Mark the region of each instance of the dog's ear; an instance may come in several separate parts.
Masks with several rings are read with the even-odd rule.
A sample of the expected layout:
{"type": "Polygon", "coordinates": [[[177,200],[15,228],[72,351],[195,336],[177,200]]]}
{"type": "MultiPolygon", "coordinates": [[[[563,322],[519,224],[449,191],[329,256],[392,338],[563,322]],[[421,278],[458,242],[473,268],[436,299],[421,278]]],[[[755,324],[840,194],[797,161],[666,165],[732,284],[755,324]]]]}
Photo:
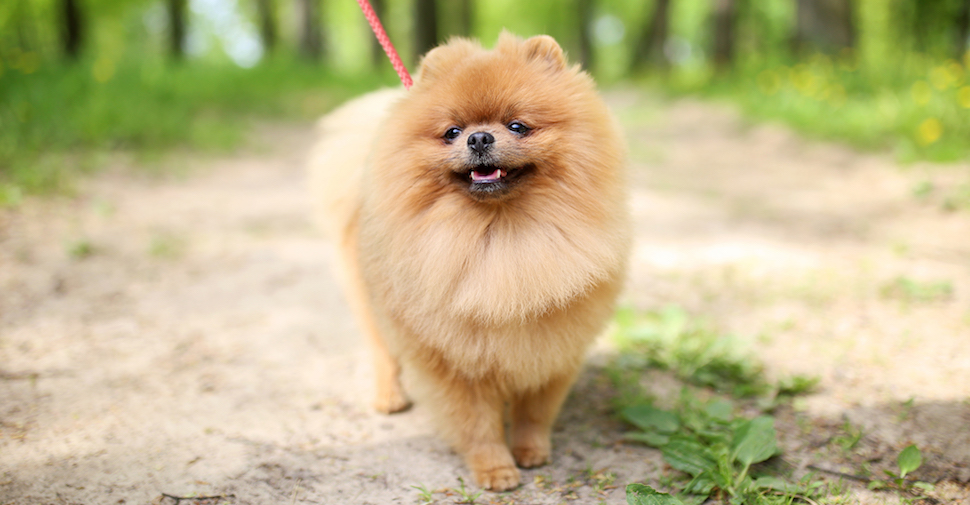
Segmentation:
{"type": "Polygon", "coordinates": [[[556,70],[562,70],[566,68],[567,64],[566,58],[562,49],[552,37],[547,35],[538,35],[525,40],[523,44],[527,54],[530,59],[546,61],[556,70]]]}
{"type": "Polygon", "coordinates": [[[429,80],[433,79],[438,75],[452,67],[457,63],[471,54],[480,49],[479,45],[471,40],[458,37],[453,37],[445,44],[436,47],[424,55],[421,60],[418,80],[429,80]]]}

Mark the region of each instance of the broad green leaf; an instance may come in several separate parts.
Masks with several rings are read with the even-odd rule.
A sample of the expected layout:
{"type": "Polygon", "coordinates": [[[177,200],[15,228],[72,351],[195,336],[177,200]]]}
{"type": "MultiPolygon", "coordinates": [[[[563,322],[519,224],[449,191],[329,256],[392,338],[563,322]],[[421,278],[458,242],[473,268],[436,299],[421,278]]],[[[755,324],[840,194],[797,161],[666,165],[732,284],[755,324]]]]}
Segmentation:
{"type": "Polygon", "coordinates": [[[695,477],[706,471],[713,471],[716,467],[716,463],[704,446],[691,439],[679,437],[672,438],[670,442],[661,448],[663,456],[666,462],[675,468],[690,474],[695,477]]]}
{"type": "Polygon", "coordinates": [[[779,478],[768,476],[764,476],[753,480],[753,487],[757,489],[769,489],[792,494],[803,493],[805,489],[795,484],[789,483],[779,478]]]}
{"type": "Polygon", "coordinates": [[[887,486],[886,481],[875,479],[868,482],[867,488],[871,490],[877,490],[886,488],[887,486]]]}
{"type": "Polygon", "coordinates": [[[659,448],[665,445],[670,441],[670,436],[658,433],[638,432],[624,434],[624,439],[640,442],[652,447],[659,448]]]}
{"type": "Polygon", "coordinates": [[[733,406],[728,400],[715,400],[707,405],[704,412],[711,418],[719,421],[728,422],[732,420],[733,406]]]}
{"type": "Polygon", "coordinates": [[[716,485],[716,483],[712,478],[710,472],[705,472],[692,479],[685,487],[683,492],[703,496],[709,496],[716,485]]]}
{"type": "Polygon", "coordinates": [[[641,484],[631,484],[626,487],[626,501],[628,505],[683,505],[683,502],[677,498],[666,493],[660,492],[648,486],[641,484]]]}
{"type": "Polygon", "coordinates": [[[631,423],[644,430],[649,432],[654,431],[662,433],[674,433],[680,428],[680,424],[676,415],[670,412],[659,409],[649,405],[635,405],[623,409],[621,412],[622,417],[631,423]]]}
{"type": "Polygon", "coordinates": [[[912,484],[913,487],[918,488],[924,491],[930,492],[935,490],[935,486],[933,484],[921,481],[918,481],[912,484]]]}
{"type": "Polygon", "coordinates": [[[922,463],[922,458],[919,449],[914,445],[910,445],[904,449],[900,453],[897,460],[898,466],[900,470],[900,477],[903,478],[909,473],[920,467],[922,463]]]}
{"type": "Polygon", "coordinates": [[[774,455],[777,449],[776,435],[773,418],[766,416],[760,416],[741,425],[736,432],[732,444],[732,460],[747,465],[763,461],[774,455]]]}

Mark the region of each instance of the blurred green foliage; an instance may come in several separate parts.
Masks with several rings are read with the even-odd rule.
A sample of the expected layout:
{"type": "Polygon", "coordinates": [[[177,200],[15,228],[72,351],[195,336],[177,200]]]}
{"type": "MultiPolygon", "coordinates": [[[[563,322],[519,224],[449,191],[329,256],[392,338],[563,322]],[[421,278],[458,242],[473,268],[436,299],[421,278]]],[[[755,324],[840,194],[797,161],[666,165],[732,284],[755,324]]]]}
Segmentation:
{"type": "MultiPolygon", "coordinates": [[[[11,0],[0,2],[0,204],[18,200],[23,194],[63,187],[66,174],[99,166],[96,154],[112,150],[155,151],[181,145],[196,148],[229,148],[238,144],[249,119],[260,117],[313,118],[347,97],[381,85],[396,85],[396,77],[379,51],[355,2],[348,0],[187,0],[186,59],[169,57],[172,0],[11,0]],[[301,9],[310,2],[320,7],[313,20],[323,34],[319,61],[301,57],[301,9]],[[65,48],[66,4],[79,6],[80,49],[75,58],[65,48]],[[266,4],[272,13],[278,40],[269,44],[262,29],[266,4]]],[[[442,0],[438,2],[438,39],[457,32],[458,2],[471,9],[469,32],[490,46],[503,28],[523,36],[550,33],[606,85],[627,80],[662,93],[703,95],[733,102],[754,119],[782,121],[805,133],[872,149],[893,150],[903,160],[953,161],[970,156],[970,68],[964,19],[970,0],[832,0],[852,5],[852,42],[838,50],[826,44],[795,44],[801,29],[799,9],[822,0],[670,0],[661,61],[642,66],[644,36],[663,0],[576,0],[523,2],[516,0],[442,0]],[[712,55],[718,50],[719,6],[733,5],[731,64],[715,66],[712,55]]],[[[384,0],[382,17],[393,41],[415,72],[413,0],[384,0]]]]}
{"type": "Polygon", "coordinates": [[[0,109],[0,174],[9,186],[17,186],[19,190],[6,188],[7,200],[15,200],[22,193],[61,189],[70,180],[64,175],[85,170],[97,163],[96,153],[113,150],[150,152],[175,146],[206,149],[226,149],[236,146],[242,138],[249,120],[253,118],[293,118],[308,120],[318,116],[343,100],[363,90],[376,87],[381,81],[377,78],[338,76],[324,69],[295,62],[274,60],[250,69],[244,69],[225,61],[204,65],[158,63],[149,64],[127,59],[106,67],[96,59],[69,65],[49,65],[28,73],[9,71],[3,78],[3,105],[0,109]]]}
{"type": "Polygon", "coordinates": [[[726,98],[738,103],[744,112],[759,120],[780,120],[802,132],[871,149],[892,149],[902,161],[926,160],[945,162],[966,159],[970,151],[970,73],[965,65],[952,59],[939,60],[923,55],[908,55],[890,74],[879,68],[862,68],[854,55],[847,53],[834,57],[818,54],[794,64],[754,65],[743,68],[724,78],[698,78],[688,75],[676,76],[668,85],[674,93],[699,93],[708,96],[726,98]]]}
{"type": "MultiPolygon", "coordinates": [[[[768,0],[745,3],[738,20],[737,57],[731,69],[718,74],[704,57],[688,59],[659,81],[663,88],[675,94],[698,94],[736,102],[745,113],[758,120],[779,120],[804,133],[865,148],[894,151],[901,161],[927,160],[945,162],[966,159],[970,153],[970,57],[966,35],[957,33],[961,7],[967,9],[966,0],[939,0],[931,3],[902,0],[852,0],[855,43],[838,51],[793,50],[791,41],[796,2],[785,0],[768,0]]],[[[709,30],[697,30],[707,16],[694,14],[694,31],[673,24],[673,37],[683,37],[691,47],[702,48],[708,44],[709,30]]],[[[686,2],[701,6],[707,2],[686,2]]]]}

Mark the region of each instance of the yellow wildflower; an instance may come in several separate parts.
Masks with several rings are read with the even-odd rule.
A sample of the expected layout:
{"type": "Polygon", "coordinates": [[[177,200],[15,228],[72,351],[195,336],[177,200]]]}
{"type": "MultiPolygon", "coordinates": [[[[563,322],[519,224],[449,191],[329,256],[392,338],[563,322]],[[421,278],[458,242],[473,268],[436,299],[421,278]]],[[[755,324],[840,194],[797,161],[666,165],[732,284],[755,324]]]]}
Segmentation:
{"type": "Polygon", "coordinates": [[[947,89],[951,83],[950,75],[947,68],[941,66],[933,68],[930,72],[930,80],[935,88],[942,91],[947,89]]]}
{"type": "Polygon", "coordinates": [[[970,108],[970,86],[962,86],[957,93],[958,103],[964,108],[970,108]]]}
{"type": "Polygon", "coordinates": [[[939,140],[943,132],[943,124],[936,118],[928,118],[919,125],[917,135],[917,141],[922,146],[927,146],[939,140]]]}
{"type": "Polygon", "coordinates": [[[930,100],[932,96],[932,90],[929,85],[929,84],[924,81],[916,81],[911,88],[911,95],[915,103],[921,106],[926,105],[930,100]]]}

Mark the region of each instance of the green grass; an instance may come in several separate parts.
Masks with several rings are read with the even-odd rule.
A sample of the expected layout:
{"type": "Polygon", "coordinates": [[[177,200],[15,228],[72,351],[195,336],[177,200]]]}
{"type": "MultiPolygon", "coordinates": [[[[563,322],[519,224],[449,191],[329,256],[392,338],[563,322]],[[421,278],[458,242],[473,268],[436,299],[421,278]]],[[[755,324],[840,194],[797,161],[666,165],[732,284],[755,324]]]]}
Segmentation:
{"type": "Polygon", "coordinates": [[[392,81],[383,77],[351,77],[334,75],[323,67],[281,58],[245,70],[228,62],[192,61],[175,64],[163,61],[107,60],[84,60],[72,65],[60,63],[37,64],[19,54],[0,59],[0,204],[17,203],[25,194],[54,191],[65,188],[74,174],[95,170],[104,163],[99,154],[118,150],[151,154],[175,147],[209,150],[224,150],[238,146],[253,118],[312,119],[346,98],[392,81]]]}
{"type": "Polygon", "coordinates": [[[820,54],[793,63],[772,65],[761,62],[746,64],[729,74],[716,76],[705,67],[675,72],[665,83],[665,88],[676,94],[696,94],[737,103],[744,113],[755,120],[780,121],[809,136],[848,143],[865,149],[894,151],[902,161],[924,160],[946,162],[970,159],[970,69],[970,52],[964,61],[936,59],[914,53],[902,53],[894,61],[879,65],[862,66],[853,54],[846,52],[835,58],[820,54]]]}
{"type": "Polygon", "coordinates": [[[703,320],[693,318],[681,308],[671,306],[658,311],[638,312],[630,308],[622,308],[616,313],[614,338],[623,352],[617,362],[613,373],[622,373],[623,369],[639,370],[645,367],[653,367],[671,371],[680,379],[690,384],[709,388],[738,397],[785,397],[803,393],[813,388],[817,380],[796,375],[773,383],[765,377],[763,366],[754,359],[737,337],[719,332],[703,320]]]}
{"type": "Polygon", "coordinates": [[[82,260],[95,254],[97,251],[96,247],[86,238],[82,238],[66,244],[67,253],[70,258],[77,260],[82,260]]]}
{"type": "Polygon", "coordinates": [[[411,487],[418,492],[418,498],[421,504],[426,505],[430,504],[434,502],[434,491],[427,489],[427,487],[423,485],[412,485],[411,487]]]}
{"type": "Polygon", "coordinates": [[[922,281],[903,276],[899,276],[882,286],[880,292],[883,298],[900,300],[907,303],[924,303],[943,302],[951,300],[953,296],[953,284],[949,281],[922,281]]]}
{"type": "Polygon", "coordinates": [[[463,478],[459,477],[458,479],[460,487],[456,489],[453,489],[460,498],[454,503],[469,505],[476,505],[476,500],[482,495],[483,491],[473,492],[469,489],[466,488],[463,478]]]}

